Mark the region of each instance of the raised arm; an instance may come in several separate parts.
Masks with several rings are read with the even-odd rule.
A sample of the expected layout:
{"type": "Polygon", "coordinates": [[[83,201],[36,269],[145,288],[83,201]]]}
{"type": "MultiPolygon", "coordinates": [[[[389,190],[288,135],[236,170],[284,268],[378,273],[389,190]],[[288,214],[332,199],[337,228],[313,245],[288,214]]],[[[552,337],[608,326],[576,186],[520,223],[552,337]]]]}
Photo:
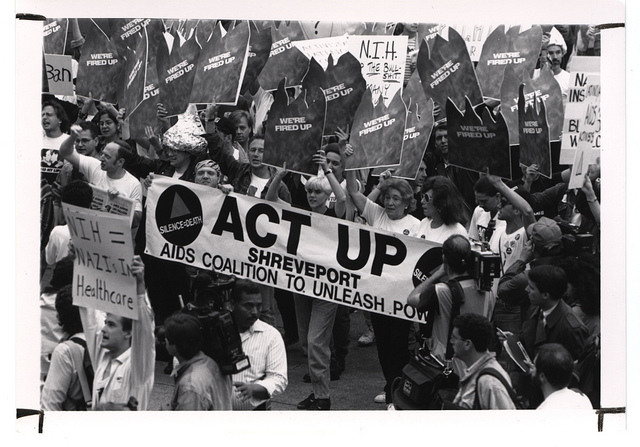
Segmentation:
{"type": "Polygon", "coordinates": [[[319,150],[316,154],[313,155],[313,161],[318,164],[323,171],[328,181],[335,196],[336,201],[334,209],[337,217],[340,218],[344,217],[346,210],[346,205],[347,197],[345,192],[336,178],[334,173],[328,166],[325,153],[323,150],[319,150]]]}
{"type": "Polygon", "coordinates": [[[73,165],[77,170],[79,167],[81,155],[75,150],[75,146],[74,144],[79,134],[82,129],[77,125],[75,124],[70,127],[70,136],[63,141],[59,149],[59,156],[73,165]]]}
{"type": "Polygon", "coordinates": [[[524,227],[526,228],[531,224],[536,222],[535,216],[532,208],[526,200],[506,185],[504,183],[501,178],[493,175],[487,175],[493,185],[501,194],[504,197],[517,209],[522,213],[524,227]]]}
{"type": "Polygon", "coordinates": [[[277,168],[276,173],[273,177],[270,183],[266,194],[265,199],[272,202],[283,203],[288,203],[283,200],[279,198],[279,190],[283,179],[289,171],[286,170],[286,161],[283,168],[277,168]]]}
{"type": "Polygon", "coordinates": [[[345,171],[345,176],[347,184],[347,190],[354,204],[360,213],[363,213],[365,207],[368,200],[366,196],[360,192],[358,185],[356,177],[356,173],[353,169],[349,171],[345,171]]]}

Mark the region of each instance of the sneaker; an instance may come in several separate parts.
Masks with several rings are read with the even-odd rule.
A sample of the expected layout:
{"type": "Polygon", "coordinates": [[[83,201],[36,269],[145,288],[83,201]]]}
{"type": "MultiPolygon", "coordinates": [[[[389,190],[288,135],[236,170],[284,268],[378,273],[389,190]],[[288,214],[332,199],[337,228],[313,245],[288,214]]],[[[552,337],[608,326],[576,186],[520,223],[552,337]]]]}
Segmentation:
{"type": "Polygon", "coordinates": [[[313,405],[314,405],[316,401],[314,393],[311,393],[307,398],[297,404],[297,409],[303,410],[307,410],[308,409],[313,405]]]}
{"type": "Polygon", "coordinates": [[[386,393],[387,392],[383,391],[377,395],[374,399],[374,402],[383,404],[386,403],[386,393]]]}
{"type": "Polygon", "coordinates": [[[375,340],[375,336],[372,328],[370,327],[369,327],[366,332],[362,334],[358,340],[358,345],[361,346],[367,346],[372,344],[375,340]]]}
{"type": "Polygon", "coordinates": [[[315,399],[307,409],[308,411],[325,410],[330,410],[331,404],[330,400],[331,399],[328,398],[324,399],[315,399]]]}

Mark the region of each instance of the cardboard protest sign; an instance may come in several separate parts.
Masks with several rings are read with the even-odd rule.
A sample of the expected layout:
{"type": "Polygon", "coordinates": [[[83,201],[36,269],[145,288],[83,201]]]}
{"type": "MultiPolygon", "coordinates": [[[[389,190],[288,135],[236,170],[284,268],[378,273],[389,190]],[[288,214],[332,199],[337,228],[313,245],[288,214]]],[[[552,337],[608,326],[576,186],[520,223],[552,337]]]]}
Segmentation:
{"type": "Polygon", "coordinates": [[[239,96],[241,84],[244,74],[249,44],[249,27],[247,21],[240,21],[223,36],[222,26],[215,27],[210,39],[202,45],[197,63],[189,103],[211,103],[235,105],[239,96]]]}
{"type": "Polygon", "coordinates": [[[122,94],[118,101],[119,106],[125,108],[127,115],[131,114],[142,101],[144,97],[145,81],[145,71],[147,64],[148,57],[147,52],[148,47],[146,33],[139,38],[129,42],[137,44],[134,48],[126,47],[123,48],[125,58],[124,67],[124,83],[121,90],[122,94]]]}
{"type": "Polygon", "coordinates": [[[207,42],[208,42],[212,35],[214,30],[218,24],[218,20],[214,19],[199,19],[196,26],[195,31],[196,39],[201,47],[207,42]]]}
{"type": "Polygon", "coordinates": [[[309,40],[295,41],[291,43],[302,52],[309,60],[314,59],[325,70],[327,69],[329,62],[328,60],[331,55],[334,61],[339,59],[343,54],[347,53],[347,38],[344,36],[336,36],[338,37],[316,38],[309,40]]]}
{"type": "Polygon", "coordinates": [[[477,78],[483,94],[485,98],[499,99],[505,69],[508,65],[520,67],[532,76],[535,68],[540,51],[542,39],[542,30],[540,26],[534,26],[520,33],[520,26],[510,27],[505,34],[505,25],[500,25],[491,32],[482,47],[482,52],[476,68],[477,78]]]}
{"type": "Polygon", "coordinates": [[[600,108],[599,104],[601,84],[600,77],[600,57],[585,57],[574,56],[571,63],[570,80],[570,85],[565,109],[560,157],[560,164],[571,164],[575,158],[575,153],[580,141],[586,141],[591,143],[592,151],[586,153],[590,163],[594,163],[600,152],[601,142],[600,129],[599,125],[589,132],[585,132],[581,127],[582,121],[588,116],[594,115],[590,120],[600,121],[600,108]]]}
{"type": "Polygon", "coordinates": [[[46,54],[52,54],[63,55],[65,51],[67,34],[69,19],[63,18],[51,18],[49,19],[45,19],[43,29],[43,52],[46,54]]]}
{"type": "Polygon", "coordinates": [[[147,207],[147,243],[145,252],[151,256],[242,278],[311,297],[341,304],[359,309],[414,321],[426,322],[425,316],[406,304],[406,296],[441,263],[441,246],[433,242],[376,229],[368,226],[233,193],[226,195],[216,189],[159,176],[154,181],[148,192],[147,207]]]}
{"type": "Polygon", "coordinates": [[[374,103],[378,101],[380,96],[387,107],[397,92],[401,92],[404,79],[408,36],[364,36],[349,36],[348,43],[348,49],[361,64],[362,75],[366,82],[367,88],[372,90],[374,103]]]}
{"type": "Polygon", "coordinates": [[[418,36],[418,43],[417,47],[418,51],[423,41],[427,43],[429,47],[429,51],[433,51],[433,45],[435,41],[435,37],[440,34],[446,29],[448,28],[447,25],[442,24],[430,23],[419,23],[417,32],[418,36]]]}
{"type": "Polygon", "coordinates": [[[468,98],[474,106],[482,103],[483,99],[473,66],[464,41],[453,28],[449,28],[448,41],[443,38],[438,34],[435,36],[432,48],[424,40],[420,47],[417,60],[417,67],[426,96],[433,99],[446,114],[446,105],[449,98],[459,110],[465,107],[466,98],[468,98]]]}
{"type": "Polygon", "coordinates": [[[93,210],[116,215],[128,217],[130,225],[132,223],[135,210],[135,200],[119,195],[114,197],[110,197],[107,191],[92,185],[93,196],[91,204],[91,209],[93,210]]]}
{"type": "Polygon", "coordinates": [[[544,101],[549,129],[549,135],[550,141],[558,141],[561,135],[564,112],[560,87],[549,69],[542,69],[538,78],[532,80],[527,72],[508,65],[505,70],[501,90],[501,105],[500,110],[508,126],[510,145],[519,145],[518,114],[518,104],[520,84],[525,84],[524,92],[526,103],[531,103],[535,93],[538,101],[544,101]]]}
{"type": "Polygon", "coordinates": [[[366,22],[365,27],[360,34],[363,35],[373,36],[374,35],[380,36],[385,35],[392,36],[396,26],[396,22],[366,22]]]}
{"type": "Polygon", "coordinates": [[[188,106],[191,89],[195,75],[195,68],[201,48],[193,37],[180,45],[180,35],[176,34],[170,53],[164,38],[158,43],[157,57],[156,61],[160,96],[159,100],[165,107],[169,116],[184,113],[188,106]]]}
{"type": "Polygon", "coordinates": [[[44,73],[47,83],[47,92],[56,95],[74,95],[74,87],[72,75],[72,56],[59,55],[55,54],[44,54],[44,73]]]}
{"type": "Polygon", "coordinates": [[[407,111],[400,92],[397,92],[387,107],[382,100],[374,106],[372,99],[372,90],[368,87],[354,116],[350,139],[354,153],[345,159],[345,169],[351,169],[370,168],[380,166],[398,166],[401,160],[407,111]]]}
{"type": "Polygon", "coordinates": [[[92,24],[89,28],[83,45],[78,67],[75,94],[114,104],[117,103],[123,83],[124,67],[124,60],[118,52],[115,43],[91,20],[92,24]]]}
{"type": "Polygon", "coordinates": [[[266,91],[275,90],[284,77],[286,80],[286,87],[299,86],[308,68],[309,60],[300,50],[293,45],[291,36],[295,36],[297,34],[290,28],[295,25],[288,25],[282,21],[279,28],[271,27],[272,41],[271,48],[268,59],[259,75],[257,79],[261,87],[266,91]]]}
{"type": "Polygon", "coordinates": [[[447,121],[449,160],[452,165],[479,172],[486,172],[486,168],[490,168],[488,173],[508,179],[512,179],[511,158],[507,126],[500,112],[494,117],[488,107],[483,104],[475,109],[467,98],[464,115],[450,99],[447,103],[447,121]]]}
{"type": "Polygon", "coordinates": [[[311,40],[317,40],[325,38],[344,36],[345,34],[354,35],[363,34],[366,28],[366,24],[363,22],[345,22],[309,21],[300,21],[299,23],[304,33],[304,39],[311,40]]]}
{"type": "MultiPolygon", "coordinates": [[[[147,59],[145,65],[145,82],[142,99],[135,109],[128,114],[128,120],[130,135],[132,139],[139,140],[146,140],[145,126],[151,126],[156,134],[161,133],[162,124],[157,116],[157,105],[159,101],[159,90],[157,70],[156,64],[148,61],[155,61],[158,45],[161,41],[159,39],[153,40],[150,31],[149,26],[143,30],[147,44],[147,59]]],[[[165,39],[160,36],[161,39],[165,39]]]]}
{"type": "Polygon", "coordinates": [[[549,129],[547,123],[545,105],[543,101],[538,102],[535,93],[533,101],[527,106],[524,94],[524,84],[521,84],[518,105],[519,127],[519,154],[520,164],[528,167],[534,164],[538,165],[537,171],[542,175],[550,179],[552,174],[551,151],[549,139],[549,129]]]}
{"type": "Polygon", "coordinates": [[[185,19],[178,21],[178,25],[176,29],[187,41],[194,36],[196,30],[199,23],[199,19],[185,19]]]}
{"type": "Polygon", "coordinates": [[[259,86],[257,79],[260,73],[264,67],[269,57],[272,43],[272,38],[271,29],[267,28],[262,30],[258,30],[253,22],[250,22],[250,31],[249,48],[247,58],[247,65],[245,70],[241,88],[241,95],[250,90],[253,94],[258,90],[259,86]]]}
{"type": "Polygon", "coordinates": [[[304,89],[310,90],[311,86],[319,86],[323,91],[326,98],[327,108],[324,129],[324,135],[332,135],[339,128],[345,131],[351,126],[355,114],[366,89],[366,82],[362,76],[358,60],[351,53],[347,52],[340,57],[335,65],[333,55],[329,54],[327,62],[328,64],[325,70],[315,63],[315,58],[311,60],[308,71],[303,80],[302,85],[304,89]]]}
{"type": "Polygon", "coordinates": [[[316,92],[309,92],[305,90],[295,99],[291,101],[285,89],[285,80],[282,80],[276,93],[274,101],[270,109],[265,127],[265,149],[263,163],[273,166],[282,167],[286,162],[286,168],[294,172],[316,175],[319,167],[312,161],[312,157],[322,146],[322,133],[326,108],[326,102],[319,87],[315,87],[316,92]],[[313,102],[311,98],[316,98],[313,102]]]}
{"type": "MultiPolygon", "coordinates": [[[[393,170],[393,177],[404,178],[410,180],[414,180],[417,176],[421,161],[424,157],[432,130],[434,125],[433,108],[433,100],[427,99],[424,93],[418,73],[414,72],[403,92],[403,100],[407,106],[407,118],[405,126],[404,139],[401,158],[400,165],[393,170]]],[[[379,175],[386,168],[375,168],[372,175],[379,175]]]]}
{"type": "Polygon", "coordinates": [[[74,247],[75,255],[73,278],[73,305],[95,309],[136,320],[138,319],[137,291],[136,280],[130,267],[134,256],[129,221],[127,217],[98,212],[63,203],[62,207],[74,247]]]}
{"type": "Polygon", "coordinates": [[[142,18],[120,18],[116,19],[110,19],[111,25],[111,35],[118,50],[119,54],[125,54],[127,50],[134,50],[138,47],[139,41],[144,35],[143,31],[148,25],[155,26],[158,31],[154,33],[154,37],[159,37],[159,34],[163,32],[162,22],[156,19],[142,18]]]}

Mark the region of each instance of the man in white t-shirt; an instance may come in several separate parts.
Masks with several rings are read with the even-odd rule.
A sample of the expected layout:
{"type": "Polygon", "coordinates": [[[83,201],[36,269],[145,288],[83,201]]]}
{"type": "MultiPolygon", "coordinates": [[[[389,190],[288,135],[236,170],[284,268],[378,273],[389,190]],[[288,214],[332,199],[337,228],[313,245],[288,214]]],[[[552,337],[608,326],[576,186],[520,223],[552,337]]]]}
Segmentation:
{"type": "Polygon", "coordinates": [[[60,156],[69,162],[81,172],[87,179],[89,183],[97,187],[108,191],[110,195],[121,195],[135,201],[135,209],[132,229],[137,229],[142,215],[142,198],[140,181],[124,169],[125,159],[132,149],[123,141],[116,141],[108,143],[102,151],[99,159],[79,154],[73,145],[81,130],[79,126],[75,125],[71,129],[71,135],[60,145],[60,156]]]}
{"type": "Polygon", "coordinates": [[[52,100],[43,102],[41,113],[41,123],[43,130],[43,144],[41,152],[41,176],[46,179],[49,184],[53,184],[63,165],[63,161],[59,155],[59,149],[62,143],[68,136],[61,130],[69,125],[69,120],[62,106],[57,102],[52,100]]]}
{"type": "MultiPolygon", "coordinates": [[[[561,68],[561,65],[563,58],[567,51],[567,46],[560,32],[555,27],[554,26],[549,34],[549,39],[546,45],[546,53],[549,67],[560,87],[562,95],[563,105],[566,104],[570,83],[570,74],[561,68]]],[[[536,69],[534,72],[533,79],[540,77],[540,69],[536,69]]],[[[542,51],[545,51],[545,43],[543,40],[543,46],[542,51]]]]}

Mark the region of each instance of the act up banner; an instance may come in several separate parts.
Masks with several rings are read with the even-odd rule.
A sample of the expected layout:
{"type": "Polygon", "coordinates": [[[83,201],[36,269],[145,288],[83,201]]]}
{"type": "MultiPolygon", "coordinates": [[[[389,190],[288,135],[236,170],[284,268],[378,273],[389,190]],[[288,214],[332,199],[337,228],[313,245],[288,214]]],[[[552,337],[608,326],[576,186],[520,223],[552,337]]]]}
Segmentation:
{"type": "Polygon", "coordinates": [[[413,289],[441,264],[441,247],[436,243],[375,229],[367,226],[234,193],[226,195],[216,189],[159,176],[148,190],[146,235],[147,243],[145,252],[151,256],[247,279],[270,286],[368,311],[420,322],[426,322],[425,315],[406,305],[406,298],[413,289]]]}
{"type": "Polygon", "coordinates": [[[131,270],[131,263],[134,257],[129,218],[82,208],[63,203],[63,210],[75,251],[73,286],[73,304],[79,306],[100,310],[136,320],[138,316],[136,279],[131,270]]]}

